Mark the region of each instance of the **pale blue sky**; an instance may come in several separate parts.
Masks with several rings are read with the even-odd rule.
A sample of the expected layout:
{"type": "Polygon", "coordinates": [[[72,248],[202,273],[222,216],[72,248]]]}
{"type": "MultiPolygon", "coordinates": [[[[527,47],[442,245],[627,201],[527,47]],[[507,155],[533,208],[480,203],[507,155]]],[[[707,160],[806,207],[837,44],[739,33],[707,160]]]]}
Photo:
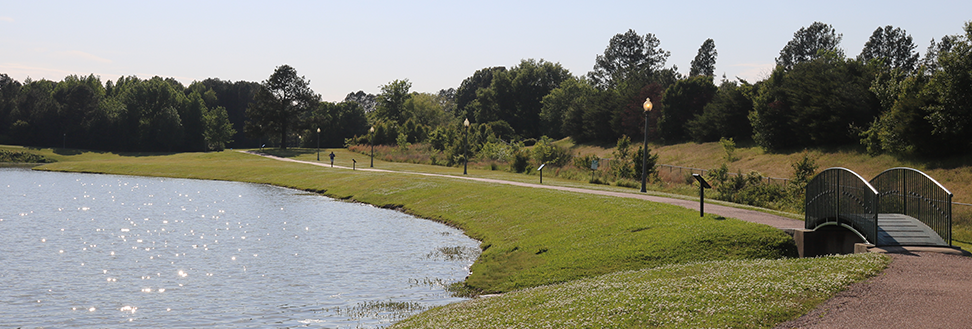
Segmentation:
{"type": "Polygon", "coordinates": [[[492,66],[514,66],[527,57],[560,63],[578,77],[587,73],[614,35],[634,28],[639,34],[654,33],[671,56],[665,66],[676,65],[685,74],[700,45],[708,38],[714,39],[719,54],[715,72],[755,81],[767,77],[780,50],[798,29],[817,21],[830,24],[844,37],[842,45],[848,56],[856,56],[876,27],[890,25],[907,30],[922,54],[932,38],[961,33],[964,22],[972,19],[972,1],[555,1],[208,1],[0,1],[0,71],[22,82],[25,78],[59,80],[70,74],[95,74],[105,80],[125,75],[174,77],[185,84],[212,77],[228,80],[263,81],[280,65],[289,64],[311,81],[312,88],[326,100],[336,101],[357,90],[377,94],[379,86],[396,79],[410,79],[413,91],[430,92],[456,86],[479,69],[492,66]]]}

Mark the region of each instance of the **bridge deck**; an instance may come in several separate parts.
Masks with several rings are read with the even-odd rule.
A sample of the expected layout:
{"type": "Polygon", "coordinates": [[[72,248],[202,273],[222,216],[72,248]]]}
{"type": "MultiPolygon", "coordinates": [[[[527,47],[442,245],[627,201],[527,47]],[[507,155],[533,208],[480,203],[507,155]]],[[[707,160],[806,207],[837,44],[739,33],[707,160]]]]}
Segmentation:
{"type": "Polygon", "coordinates": [[[932,229],[915,218],[901,214],[892,214],[878,214],[878,246],[894,246],[898,245],[917,246],[948,246],[948,244],[932,229]]]}

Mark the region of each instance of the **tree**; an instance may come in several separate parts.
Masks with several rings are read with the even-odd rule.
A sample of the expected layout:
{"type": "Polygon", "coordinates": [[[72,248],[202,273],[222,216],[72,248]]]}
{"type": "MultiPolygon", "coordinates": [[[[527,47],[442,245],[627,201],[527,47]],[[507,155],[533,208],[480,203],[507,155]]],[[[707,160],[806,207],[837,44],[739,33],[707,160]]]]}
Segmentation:
{"type": "Polygon", "coordinates": [[[716,59],[718,55],[713,39],[709,38],[700,47],[696,56],[691,63],[690,76],[695,76],[699,75],[712,76],[714,75],[716,59]]]}
{"type": "Polygon", "coordinates": [[[344,101],[351,101],[359,104],[365,113],[369,113],[375,110],[377,103],[377,96],[372,94],[368,94],[363,91],[354,92],[350,93],[345,97],[344,101]]]}
{"type": "Polygon", "coordinates": [[[233,82],[211,78],[199,82],[209,91],[200,91],[205,93],[204,98],[209,109],[213,109],[217,107],[223,107],[227,113],[229,119],[237,133],[231,138],[232,142],[225,146],[238,148],[253,147],[258,147],[262,144],[259,139],[248,137],[244,130],[247,119],[246,110],[252,102],[257,91],[261,87],[259,82],[241,81],[233,82]],[[210,90],[215,94],[215,102],[207,95],[210,90]]]}
{"type": "Polygon", "coordinates": [[[225,109],[221,106],[209,110],[203,115],[204,126],[203,137],[207,146],[207,149],[212,150],[221,151],[225,149],[226,145],[233,142],[233,137],[236,133],[225,109]]]}
{"type": "Polygon", "coordinates": [[[543,98],[560,85],[564,81],[572,78],[568,70],[564,68],[558,63],[553,63],[542,60],[527,59],[521,61],[519,65],[510,70],[511,80],[511,91],[513,95],[513,106],[503,112],[513,112],[502,116],[521,136],[536,138],[540,137],[540,116],[543,98]]]}
{"type": "Polygon", "coordinates": [[[912,72],[917,64],[919,56],[915,50],[916,46],[913,42],[912,37],[900,28],[895,28],[889,25],[885,27],[879,27],[874,31],[865,45],[861,53],[857,58],[865,62],[876,59],[883,59],[885,66],[895,69],[899,69],[905,72],[912,72]]]}
{"type": "Polygon", "coordinates": [[[457,90],[454,88],[450,88],[446,89],[441,89],[436,95],[436,100],[441,106],[443,111],[451,113],[455,112],[457,106],[456,102],[457,90]]]}
{"type": "Polygon", "coordinates": [[[950,141],[948,149],[952,153],[964,153],[972,150],[972,21],[965,23],[964,30],[965,34],[951,38],[953,43],[949,49],[938,54],[938,69],[933,74],[923,93],[933,96],[933,101],[924,107],[928,114],[927,118],[934,128],[932,133],[950,141]]]}
{"type": "Polygon", "coordinates": [[[703,113],[688,121],[686,125],[692,140],[699,143],[716,141],[722,138],[728,138],[736,140],[747,140],[751,138],[752,132],[752,127],[748,117],[749,113],[753,108],[753,102],[749,96],[754,87],[744,80],[730,81],[724,79],[718,89],[712,101],[704,107],[703,113]]]}
{"type": "MultiPolygon", "coordinates": [[[[302,127],[305,131],[305,135],[317,137],[317,129],[321,128],[320,141],[322,147],[345,147],[345,140],[358,136],[366,135],[370,126],[363,108],[355,101],[344,101],[339,103],[321,102],[310,112],[302,127]]],[[[304,146],[316,146],[317,138],[309,138],[304,140],[304,146]]],[[[383,125],[377,124],[376,129],[385,130],[383,125]]]]}
{"type": "Polygon", "coordinates": [[[276,68],[273,74],[263,82],[254,97],[254,102],[248,107],[246,112],[250,120],[246,124],[245,130],[252,136],[265,136],[276,133],[280,134],[280,148],[285,149],[288,145],[287,141],[288,135],[299,122],[302,115],[315,106],[319,101],[319,95],[314,94],[309,86],[309,82],[306,78],[297,75],[296,70],[288,65],[283,65],[276,68]]]}
{"type": "Polygon", "coordinates": [[[395,80],[387,84],[380,87],[381,91],[376,98],[376,108],[374,112],[374,120],[381,121],[393,122],[402,125],[408,119],[405,107],[407,101],[411,96],[410,92],[411,84],[407,79],[402,80],[395,80]]]}
{"type": "Polygon", "coordinates": [[[786,70],[793,68],[796,64],[812,60],[821,56],[820,51],[831,52],[836,54],[840,57],[844,57],[843,50],[838,47],[842,38],[842,34],[836,34],[835,30],[828,24],[815,22],[808,27],[802,28],[795,32],[793,38],[780,52],[780,56],[776,60],[776,65],[783,66],[786,70]]]}
{"type": "Polygon", "coordinates": [[[655,72],[662,69],[670,53],[660,48],[660,41],[651,33],[641,36],[630,28],[627,32],[613,36],[603,54],[597,56],[593,70],[587,76],[593,86],[603,90],[610,89],[617,89],[624,90],[623,94],[628,94],[628,90],[632,89],[636,92],[650,80],[655,72]]]}
{"type": "Polygon", "coordinates": [[[11,112],[15,109],[17,101],[17,97],[20,91],[21,85],[19,82],[11,78],[6,74],[0,73],[0,143],[7,144],[9,140],[9,129],[10,125],[9,116],[11,112]]]}
{"type": "Polygon", "coordinates": [[[625,135],[630,136],[636,140],[643,140],[645,132],[645,115],[643,105],[646,99],[650,98],[653,104],[653,110],[648,113],[648,137],[653,140],[658,138],[658,122],[661,113],[665,112],[665,108],[662,95],[663,96],[665,89],[660,83],[653,82],[643,87],[636,96],[629,98],[627,103],[621,112],[616,113],[614,126],[615,132],[619,135],[625,135]]]}
{"type": "Polygon", "coordinates": [[[660,136],[667,143],[677,142],[688,139],[689,133],[686,123],[697,116],[703,114],[704,107],[711,101],[717,90],[712,81],[712,76],[695,76],[677,82],[666,90],[663,96],[665,106],[658,124],[660,136]]]}
{"type": "Polygon", "coordinates": [[[813,60],[799,63],[789,70],[777,65],[770,78],[762,82],[754,101],[754,111],[749,114],[753,126],[755,142],[769,150],[779,150],[790,147],[841,145],[857,140],[855,130],[870,123],[880,111],[880,103],[869,88],[878,68],[852,59],[845,59],[837,54],[823,52],[822,56],[813,60]]]}
{"type": "Polygon", "coordinates": [[[507,71],[505,67],[491,67],[478,70],[470,77],[463,80],[456,92],[455,96],[457,116],[470,116],[474,112],[468,107],[476,100],[481,89],[486,89],[491,86],[493,77],[499,73],[507,71]]]}
{"type": "Polygon", "coordinates": [[[420,125],[434,127],[443,126],[448,124],[454,119],[452,115],[444,110],[442,102],[439,101],[439,96],[427,93],[412,93],[411,97],[407,100],[404,106],[408,118],[407,123],[410,119],[415,123],[420,125]]]}
{"type": "Polygon", "coordinates": [[[552,63],[544,60],[524,59],[516,66],[509,70],[498,68],[483,69],[464,81],[457,93],[459,108],[474,122],[486,122],[505,121],[521,136],[527,138],[536,138],[541,136],[541,115],[543,98],[553,90],[559,87],[562,82],[572,77],[569,72],[558,63],[552,63]],[[474,94],[471,90],[477,88],[474,94]],[[489,81],[488,85],[484,82],[489,81]]]}
{"type": "Polygon", "coordinates": [[[89,132],[86,128],[90,127],[90,121],[95,117],[104,97],[104,89],[99,78],[92,75],[81,77],[71,75],[66,77],[54,88],[53,95],[58,104],[58,122],[52,122],[48,124],[56,124],[62,135],[62,144],[66,144],[65,139],[70,136],[74,147],[85,147],[87,137],[89,132]]]}

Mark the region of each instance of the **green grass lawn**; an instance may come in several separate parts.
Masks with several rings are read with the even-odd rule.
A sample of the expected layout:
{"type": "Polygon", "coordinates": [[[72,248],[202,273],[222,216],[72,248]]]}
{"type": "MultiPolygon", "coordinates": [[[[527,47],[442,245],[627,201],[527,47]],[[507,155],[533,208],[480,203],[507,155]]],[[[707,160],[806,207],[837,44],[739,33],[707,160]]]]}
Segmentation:
{"type": "Polygon", "coordinates": [[[889,257],[877,253],[804,259],[717,261],[663,266],[635,271],[625,271],[553,285],[538,287],[439,307],[399,322],[393,328],[645,328],[651,327],[672,328],[769,328],[803,314],[847,285],[871,276],[885,268],[890,261],[889,257]]]}
{"type": "MultiPolygon", "coordinates": [[[[807,264],[791,260],[744,262],[757,259],[778,259],[794,255],[793,239],[779,230],[763,225],[708,215],[700,218],[697,212],[680,207],[629,199],[436,177],[332,168],[277,161],[239,152],[156,154],[126,154],[29,150],[57,161],[37,168],[47,170],[228,180],[270,184],[318,192],[332,197],[403,210],[416,216],[444,222],[461,228],[470,236],[481,241],[482,253],[471,269],[472,273],[463,284],[476,291],[508,293],[502,298],[484,298],[453,306],[499,302],[524,293],[523,289],[548,289],[602,281],[606,286],[625,286],[632,282],[647,280],[669,286],[680,286],[686,283],[677,276],[662,276],[657,279],[632,279],[645,269],[678,269],[673,265],[684,264],[686,269],[708,266],[725,269],[713,274],[726,278],[748,278],[752,285],[775,284],[775,279],[761,279],[742,269],[757,265],[730,265],[735,264],[779,264],[781,276],[801,277],[807,264]]],[[[849,256],[819,263],[836,269],[837,276],[852,278],[822,290],[818,297],[766,291],[766,298],[757,298],[761,292],[750,295],[757,308],[773,308],[775,304],[796,305],[791,312],[752,315],[754,326],[764,326],[791,318],[812,307],[848,282],[859,280],[881,266],[849,256]]],[[[672,319],[683,317],[684,309],[659,309],[654,297],[631,300],[609,291],[604,295],[574,297],[578,306],[596,309],[608,305],[626,305],[623,309],[644,309],[667,314],[672,319]]],[[[535,313],[531,307],[540,301],[552,303],[567,296],[561,293],[542,294],[510,311],[524,314],[518,326],[529,327],[542,323],[551,314],[535,313]]],[[[583,320],[593,316],[607,316],[611,313],[591,313],[582,308],[563,317],[565,326],[584,327],[583,320]]],[[[376,167],[409,171],[437,170],[446,173],[458,168],[430,166],[426,168],[376,161],[376,167]]],[[[702,315],[705,326],[734,326],[739,323],[732,315],[702,315]]],[[[656,313],[634,313],[621,326],[638,326],[655,323],[656,313]]],[[[341,150],[334,150],[337,157],[335,165],[351,167],[351,158],[357,158],[359,165],[367,165],[367,158],[341,150]]],[[[500,178],[507,173],[471,169],[470,176],[500,178]]],[[[702,279],[694,289],[706,294],[724,285],[713,284],[711,290],[702,279]]],[[[304,150],[290,155],[304,160],[317,154],[304,150]]],[[[727,299],[718,303],[730,305],[736,299],[727,299]]],[[[714,272],[705,268],[692,271],[700,273],[714,272]]]]}

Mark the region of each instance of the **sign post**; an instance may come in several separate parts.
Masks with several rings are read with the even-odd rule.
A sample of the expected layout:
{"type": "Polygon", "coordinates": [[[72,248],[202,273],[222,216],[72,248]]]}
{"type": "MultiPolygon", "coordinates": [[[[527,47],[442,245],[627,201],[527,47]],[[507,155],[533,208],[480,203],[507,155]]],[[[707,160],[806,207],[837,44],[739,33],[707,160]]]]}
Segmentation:
{"type": "Polygon", "coordinates": [[[711,188],[711,187],[700,174],[692,174],[693,178],[694,178],[699,182],[700,186],[700,217],[704,217],[704,189],[711,188]]]}
{"type": "Polygon", "coordinates": [[[541,164],[541,166],[537,169],[540,173],[540,184],[542,184],[542,171],[545,166],[545,164],[541,164]]]}
{"type": "Polygon", "coordinates": [[[593,159],[591,163],[592,176],[590,181],[593,183],[594,179],[594,175],[596,170],[598,169],[599,163],[598,159],[593,159]]]}

